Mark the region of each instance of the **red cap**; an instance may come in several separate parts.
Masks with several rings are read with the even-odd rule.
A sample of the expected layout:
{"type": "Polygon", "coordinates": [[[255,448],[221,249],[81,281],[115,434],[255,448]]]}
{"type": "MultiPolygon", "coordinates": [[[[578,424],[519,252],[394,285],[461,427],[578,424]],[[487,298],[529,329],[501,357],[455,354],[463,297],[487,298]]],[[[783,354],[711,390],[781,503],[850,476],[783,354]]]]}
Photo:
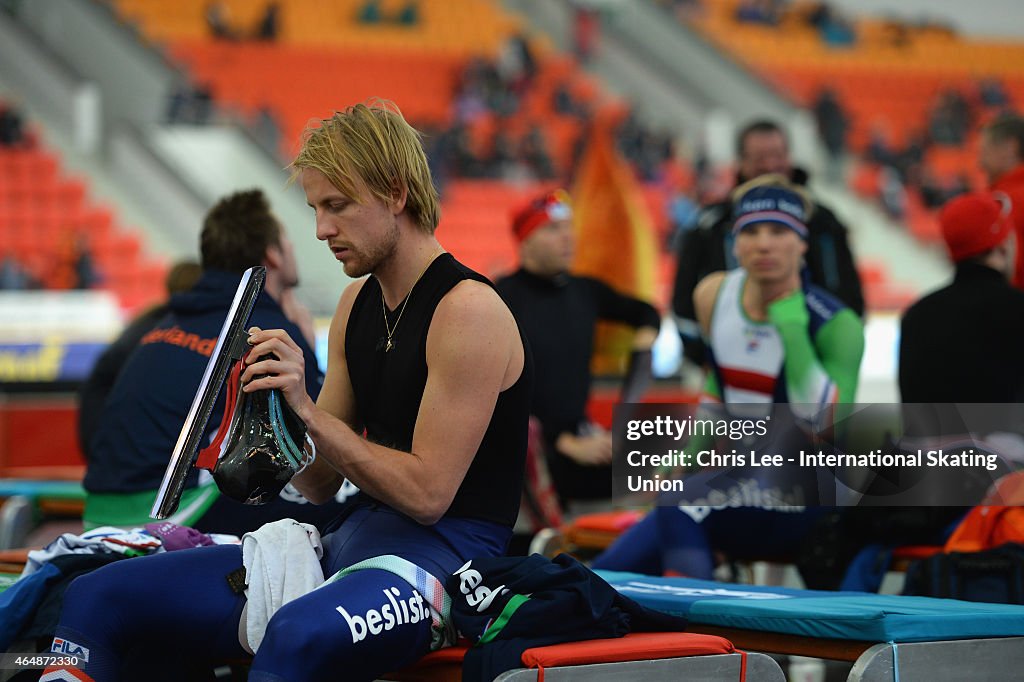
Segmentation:
{"type": "Polygon", "coordinates": [[[940,227],[952,260],[958,262],[987,252],[1005,241],[1012,228],[1012,221],[1010,217],[1011,203],[1008,197],[1000,192],[991,193],[978,192],[959,196],[946,203],[940,214],[940,227]]]}
{"type": "Polygon", "coordinates": [[[533,231],[551,221],[572,219],[572,211],[569,196],[565,190],[557,189],[534,199],[514,212],[512,219],[512,229],[515,236],[521,244],[533,231]]]}

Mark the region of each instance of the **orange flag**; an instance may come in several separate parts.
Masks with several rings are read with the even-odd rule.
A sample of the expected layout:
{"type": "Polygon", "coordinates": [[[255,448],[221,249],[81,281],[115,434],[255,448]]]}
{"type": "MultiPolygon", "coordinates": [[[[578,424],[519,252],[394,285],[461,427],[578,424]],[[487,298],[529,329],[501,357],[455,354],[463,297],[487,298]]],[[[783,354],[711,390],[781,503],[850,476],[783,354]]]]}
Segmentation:
{"type": "MultiPolygon", "coordinates": [[[[594,124],[585,153],[580,162],[572,193],[576,239],[575,273],[603,280],[619,292],[649,301],[655,299],[657,250],[653,222],[642,197],[641,190],[628,163],[616,150],[610,122],[597,119],[594,124]]],[[[631,348],[632,330],[623,326],[602,323],[598,328],[592,369],[597,375],[624,374],[631,348]]]]}

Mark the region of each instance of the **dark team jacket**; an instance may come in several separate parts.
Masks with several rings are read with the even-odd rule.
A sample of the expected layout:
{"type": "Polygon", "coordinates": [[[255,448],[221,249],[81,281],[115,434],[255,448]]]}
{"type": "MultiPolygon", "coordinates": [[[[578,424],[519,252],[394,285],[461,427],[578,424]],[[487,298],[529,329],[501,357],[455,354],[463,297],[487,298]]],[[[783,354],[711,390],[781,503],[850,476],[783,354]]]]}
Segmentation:
{"type": "Polygon", "coordinates": [[[167,315],[171,308],[165,303],[146,311],[130,322],[117,339],[109,345],[96,362],[88,378],[79,391],[78,433],[80,446],[87,462],[91,457],[91,442],[101,420],[106,400],[123,366],[145,334],[152,330],[157,323],[167,315]]]}
{"type": "MultiPolygon", "coordinates": [[[[706,206],[699,215],[697,227],[686,234],[681,241],[677,256],[677,266],[672,305],[676,316],[691,323],[683,332],[686,337],[686,355],[700,365],[704,360],[704,346],[700,339],[693,301],[693,292],[699,281],[712,272],[734,269],[738,264],[733,253],[732,219],[732,203],[727,200],[706,206]]],[[[864,302],[860,279],[848,242],[847,229],[827,207],[817,204],[808,225],[808,248],[805,258],[810,281],[834,295],[862,318],[864,312],[864,302]]],[[[804,185],[806,175],[796,170],[793,180],[804,185]]]]}
{"type": "MultiPolygon", "coordinates": [[[[533,351],[535,377],[530,411],[541,422],[549,452],[553,452],[558,435],[564,432],[575,433],[586,418],[586,408],[591,386],[590,368],[596,325],[599,320],[619,322],[635,327],[660,327],[660,317],[656,309],[644,301],[619,293],[600,280],[564,274],[552,279],[540,277],[522,269],[497,281],[495,286],[515,316],[533,351]]],[[[555,484],[562,496],[570,498],[603,498],[610,496],[609,473],[600,467],[585,467],[559,454],[548,461],[555,484]]]]}
{"type": "Polygon", "coordinates": [[[1015,403],[1024,401],[1024,354],[1020,345],[1024,336],[1024,293],[1012,287],[1003,275],[984,265],[966,262],[957,266],[954,281],[949,285],[922,298],[907,310],[902,320],[899,361],[899,382],[902,401],[908,403],[1015,403]]]}
{"type": "MultiPolygon", "coordinates": [[[[173,296],[169,303],[170,312],[145,335],[127,361],[110,393],[90,444],[91,455],[83,485],[91,493],[129,493],[157,489],[193,400],[233,299],[240,278],[239,274],[207,270],[191,291],[173,296]]],[[[249,324],[266,329],[285,329],[302,350],[305,360],[307,392],[316,400],[322,381],[314,353],[296,326],[286,318],[279,305],[265,292],[257,299],[249,324]]],[[[209,431],[216,429],[224,408],[223,390],[210,419],[209,431]]],[[[188,478],[187,487],[197,485],[197,470],[188,478]]]]}
{"type": "Polygon", "coordinates": [[[686,619],[651,610],[622,595],[594,572],[567,554],[561,554],[551,560],[536,554],[527,557],[500,557],[473,559],[446,579],[446,590],[452,599],[452,615],[457,631],[476,645],[466,654],[463,665],[463,681],[492,680],[505,671],[521,666],[522,653],[529,648],[582,640],[620,637],[630,632],[684,631],[687,623],[686,619]]]}

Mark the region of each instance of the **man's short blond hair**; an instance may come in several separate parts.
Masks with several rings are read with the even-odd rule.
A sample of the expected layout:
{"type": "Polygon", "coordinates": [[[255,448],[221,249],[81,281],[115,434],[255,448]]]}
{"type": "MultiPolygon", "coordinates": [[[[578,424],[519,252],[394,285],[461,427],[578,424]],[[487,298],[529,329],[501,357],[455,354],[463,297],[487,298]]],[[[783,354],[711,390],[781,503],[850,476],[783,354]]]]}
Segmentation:
{"type": "Polygon", "coordinates": [[[293,179],[302,169],[309,168],[321,171],[337,189],[353,200],[358,199],[355,178],[359,179],[376,196],[384,201],[392,201],[403,188],[407,190],[405,210],[416,224],[429,233],[434,233],[440,218],[439,199],[421,142],[421,134],[407,123],[393,102],[375,99],[348,108],[305,129],[301,149],[292,163],[293,179]]]}

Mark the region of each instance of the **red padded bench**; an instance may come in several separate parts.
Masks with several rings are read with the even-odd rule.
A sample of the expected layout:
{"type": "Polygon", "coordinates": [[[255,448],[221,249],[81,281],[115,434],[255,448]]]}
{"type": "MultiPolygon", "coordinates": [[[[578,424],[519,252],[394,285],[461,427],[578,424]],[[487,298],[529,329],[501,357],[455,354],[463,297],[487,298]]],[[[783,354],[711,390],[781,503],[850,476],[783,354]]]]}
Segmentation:
{"type": "MultiPolygon", "coordinates": [[[[729,640],[719,636],[691,633],[668,632],[664,633],[633,633],[620,638],[581,641],[527,649],[522,656],[523,668],[508,671],[496,678],[501,682],[549,682],[601,679],[643,679],[647,682],[676,681],[685,679],[706,680],[710,682],[751,680],[784,682],[785,676],[776,662],[765,654],[739,652],[729,640]]],[[[402,682],[447,682],[461,680],[462,661],[468,647],[456,646],[430,653],[415,664],[397,672],[386,675],[384,679],[402,682]]]]}

